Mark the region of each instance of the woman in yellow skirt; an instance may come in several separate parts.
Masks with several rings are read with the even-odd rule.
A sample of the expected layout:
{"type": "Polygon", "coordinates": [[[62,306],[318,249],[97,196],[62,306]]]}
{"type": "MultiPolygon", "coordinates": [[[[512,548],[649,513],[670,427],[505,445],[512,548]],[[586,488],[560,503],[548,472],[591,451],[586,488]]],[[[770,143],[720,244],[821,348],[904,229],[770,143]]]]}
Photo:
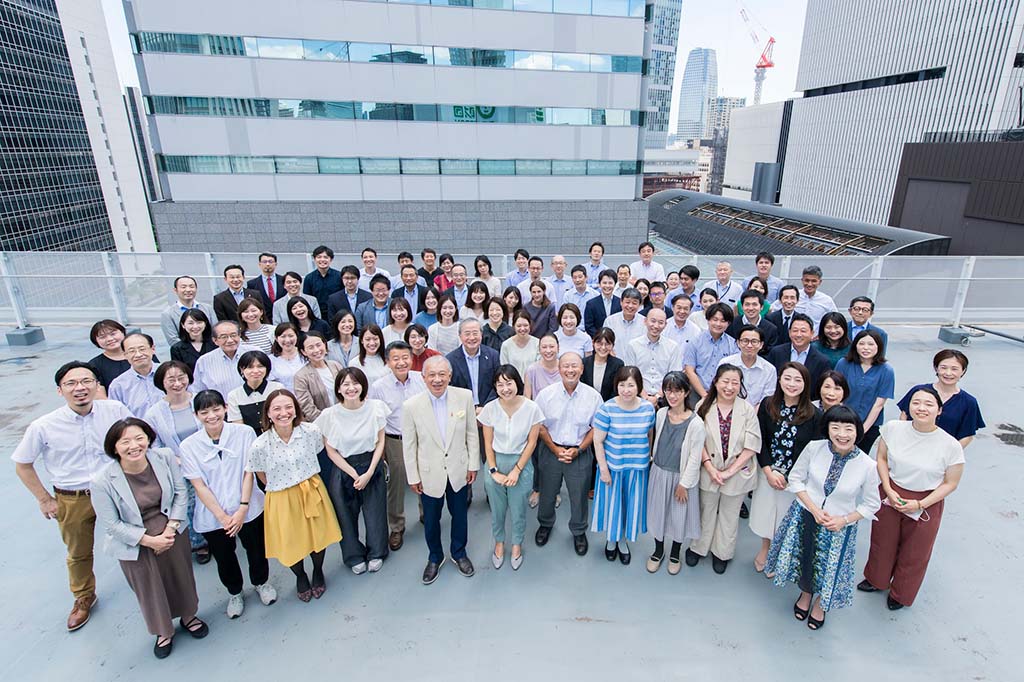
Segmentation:
{"type": "Polygon", "coordinates": [[[265,541],[267,558],[276,558],[295,573],[298,597],[305,602],[321,597],[326,590],[323,565],[326,547],[340,541],[342,536],[335,512],[319,474],[320,468],[317,455],[324,447],[323,434],[313,423],[304,423],[301,409],[295,396],[285,388],[270,392],[264,404],[262,419],[264,431],[251,446],[246,470],[254,472],[266,487],[264,518],[265,541]],[[308,553],[313,563],[312,580],[306,575],[303,561],[308,553]]]}

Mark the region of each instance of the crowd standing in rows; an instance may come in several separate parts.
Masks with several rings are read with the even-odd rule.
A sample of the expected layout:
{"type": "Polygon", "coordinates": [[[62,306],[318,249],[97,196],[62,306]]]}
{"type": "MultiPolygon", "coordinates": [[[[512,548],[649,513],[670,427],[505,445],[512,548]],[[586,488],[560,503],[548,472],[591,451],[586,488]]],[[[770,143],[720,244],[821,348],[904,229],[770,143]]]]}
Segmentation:
{"type": "Polygon", "coordinates": [[[492,567],[523,566],[528,509],[537,509],[536,547],[549,543],[565,490],[574,553],[588,554],[588,531],[604,535],[606,560],[629,565],[637,537],[649,531],[655,541],[645,569],[674,574],[707,558],[718,575],[734,560],[741,517],[763,541],[752,565],[777,585],[798,584],[793,616],[813,629],[823,628],[827,612],[851,604],[854,592],[886,591],[889,610],[912,605],[922,584],[947,497],[961,482],[965,448],[984,425],[977,401],[959,386],[969,361],[959,350],[942,350],[934,356],[935,381],[916,385],[899,402],[899,418],[884,414],[896,386],[886,332],[872,323],[875,303],[864,295],[852,298],[847,319],[821,290],[822,269],[806,267],[797,287],[773,275],[774,256],[757,254],[756,275],[743,284],[724,261],[704,285],[695,265],[667,273],[645,241],[636,262],[607,267],[601,243],[591,245],[588,262],[571,266],[557,255],[545,279],[543,259],[517,249],[514,270],[499,281],[486,255],[467,265],[427,248],[417,269],[412,254],[401,252],[396,276],[378,266],[374,248],[361,253],[363,267],[334,268],[331,248],[313,250],[313,272],[278,274],[275,254],[259,254],[260,275],[247,281],[241,264],[224,268],[225,287],[210,305],[197,301],[197,280],[185,274],[173,280],[174,302],[160,316],[171,359],[159,362],[153,338],[110,319],[93,324],[89,339],[102,351],[89,362],[73,361],[57,369],[55,383],[65,405],[33,421],[13,455],[18,475],[47,519],[56,519],[64,543],[73,602],[67,629],[83,627],[97,602],[93,560],[94,528],[99,525],[105,552],[119,561],[161,659],[172,651],[175,618],[191,637],[204,638],[190,553],[202,564],[213,559],[228,597],[226,615],[237,619],[245,605],[236,538],[247,555],[248,579],[264,605],[277,601],[267,559],[276,559],[293,572],[300,601],[319,599],[326,591],[325,550],[340,541],[344,564],[356,575],[375,572],[405,543],[407,487],[418,497],[428,554],[421,582],[432,584],[449,558],[463,576],[471,576],[467,514],[478,474],[492,515],[492,567]],[[858,521],[871,518],[870,548],[863,580],[854,580],[858,521]],[[442,542],[441,517],[446,507],[451,518],[448,548],[442,542]],[[52,486],[44,487],[34,465],[45,468],[52,486]]]}

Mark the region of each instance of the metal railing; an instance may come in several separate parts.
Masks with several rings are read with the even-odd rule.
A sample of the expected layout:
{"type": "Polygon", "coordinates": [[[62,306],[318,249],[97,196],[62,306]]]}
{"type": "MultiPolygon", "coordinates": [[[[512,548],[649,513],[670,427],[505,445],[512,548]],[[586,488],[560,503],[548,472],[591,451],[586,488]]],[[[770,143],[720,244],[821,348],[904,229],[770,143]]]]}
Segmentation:
{"type": "MultiPolygon", "coordinates": [[[[101,252],[0,252],[0,324],[19,326],[61,324],[86,325],[107,317],[132,325],[156,325],[161,311],[173,300],[172,283],[175,276],[189,274],[199,282],[199,300],[209,302],[215,293],[225,288],[222,272],[227,264],[243,264],[248,278],[258,275],[258,253],[170,253],[136,254],[101,252]]],[[[773,274],[797,286],[804,266],[819,265],[826,275],[820,289],[833,297],[844,312],[851,298],[864,294],[876,302],[876,321],[894,323],[983,324],[1024,322],[1024,300],[1014,295],[1024,281],[1024,259],[1016,257],[959,257],[903,256],[855,257],[783,256],[777,259],[773,274]]],[[[714,265],[722,259],[732,262],[736,278],[744,284],[754,273],[753,256],[657,255],[656,260],[672,270],[692,263],[702,271],[701,283],[714,279],[714,265]]],[[[304,274],[314,269],[309,253],[279,253],[277,271],[304,274]]],[[[488,254],[497,276],[515,269],[512,254],[488,254]]],[[[607,254],[604,261],[610,268],[637,260],[636,254],[607,254]]],[[[352,264],[361,267],[360,254],[335,254],[334,267],[352,264]]],[[[379,254],[378,265],[396,274],[396,254],[379,254]]],[[[456,261],[465,264],[472,275],[475,254],[456,254],[456,261]]],[[[564,254],[570,266],[589,261],[585,254],[564,254]]],[[[547,266],[551,254],[540,254],[547,266]]]]}

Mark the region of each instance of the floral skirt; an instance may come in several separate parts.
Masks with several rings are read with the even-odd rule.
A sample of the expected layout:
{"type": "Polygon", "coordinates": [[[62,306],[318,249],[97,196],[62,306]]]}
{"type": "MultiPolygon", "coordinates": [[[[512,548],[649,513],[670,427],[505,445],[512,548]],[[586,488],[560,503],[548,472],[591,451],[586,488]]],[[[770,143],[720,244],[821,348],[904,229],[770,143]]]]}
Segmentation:
{"type": "Polygon", "coordinates": [[[765,569],[765,573],[774,573],[773,581],[776,586],[782,586],[789,582],[797,583],[803,591],[821,595],[821,607],[825,611],[846,607],[852,603],[854,587],[854,562],[856,554],[857,524],[852,524],[836,532],[830,531],[816,523],[812,514],[794,500],[779,526],[772,541],[765,569]]]}

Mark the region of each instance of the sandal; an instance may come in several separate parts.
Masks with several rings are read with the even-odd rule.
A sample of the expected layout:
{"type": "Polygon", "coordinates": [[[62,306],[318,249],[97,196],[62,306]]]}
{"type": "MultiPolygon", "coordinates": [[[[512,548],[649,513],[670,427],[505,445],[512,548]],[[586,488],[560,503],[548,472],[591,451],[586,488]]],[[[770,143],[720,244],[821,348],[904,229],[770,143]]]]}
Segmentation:
{"type": "Polygon", "coordinates": [[[296,590],[298,598],[303,602],[306,603],[310,602],[313,597],[313,591],[308,577],[304,574],[296,577],[296,590]]]}
{"type": "Polygon", "coordinates": [[[793,606],[793,610],[794,616],[798,621],[805,621],[808,617],[810,608],[802,608],[798,606],[799,599],[793,606]]]}
{"type": "Polygon", "coordinates": [[[762,562],[759,564],[755,557],[754,563],[753,561],[754,567],[756,572],[761,573],[763,572],[765,568],[766,562],[762,562]]]}
{"type": "Polygon", "coordinates": [[[207,624],[196,616],[194,616],[187,622],[181,622],[182,626],[190,636],[196,639],[201,639],[205,637],[209,634],[209,628],[207,624]]]}
{"type": "Polygon", "coordinates": [[[159,659],[163,659],[169,656],[173,647],[173,638],[166,638],[158,636],[153,650],[155,657],[159,659]],[[166,643],[161,646],[161,640],[166,639],[166,643]]]}
{"type": "Polygon", "coordinates": [[[816,631],[820,629],[824,626],[825,622],[824,616],[819,620],[811,616],[809,616],[807,620],[807,627],[812,630],[816,631]]]}

